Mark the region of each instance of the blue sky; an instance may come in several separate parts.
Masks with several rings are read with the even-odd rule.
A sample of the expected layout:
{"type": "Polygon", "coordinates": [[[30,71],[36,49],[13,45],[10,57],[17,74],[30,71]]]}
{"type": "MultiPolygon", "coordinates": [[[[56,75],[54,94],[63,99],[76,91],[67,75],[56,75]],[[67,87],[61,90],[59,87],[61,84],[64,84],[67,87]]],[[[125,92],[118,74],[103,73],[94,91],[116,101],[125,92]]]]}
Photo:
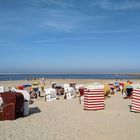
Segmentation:
{"type": "Polygon", "coordinates": [[[140,72],[140,0],[23,0],[0,0],[0,68],[0,72],[140,72]]]}

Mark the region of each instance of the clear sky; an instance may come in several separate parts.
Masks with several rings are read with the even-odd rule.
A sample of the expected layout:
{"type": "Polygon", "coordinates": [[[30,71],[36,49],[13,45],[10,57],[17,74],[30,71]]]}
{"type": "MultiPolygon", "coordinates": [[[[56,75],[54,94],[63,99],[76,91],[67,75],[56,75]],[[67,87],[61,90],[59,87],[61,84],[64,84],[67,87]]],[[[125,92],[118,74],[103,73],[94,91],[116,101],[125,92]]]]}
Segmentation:
{"type": "Polygon", "coordinates": [[[0,0],[0,72],[140,72],[140,0],[0,0]]]}

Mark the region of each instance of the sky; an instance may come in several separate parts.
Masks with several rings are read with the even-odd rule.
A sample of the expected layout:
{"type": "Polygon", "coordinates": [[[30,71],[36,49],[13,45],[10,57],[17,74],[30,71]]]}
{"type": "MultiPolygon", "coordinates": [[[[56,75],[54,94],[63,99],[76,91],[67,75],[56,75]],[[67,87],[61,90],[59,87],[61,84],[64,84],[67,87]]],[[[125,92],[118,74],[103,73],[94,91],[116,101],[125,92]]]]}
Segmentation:
{"type": "Polygon", "coordinates": [[[93,72],[97,73],[128,72],[136,73],[140,72],[140,0],[0,0],[0,72],[93,72]]]}

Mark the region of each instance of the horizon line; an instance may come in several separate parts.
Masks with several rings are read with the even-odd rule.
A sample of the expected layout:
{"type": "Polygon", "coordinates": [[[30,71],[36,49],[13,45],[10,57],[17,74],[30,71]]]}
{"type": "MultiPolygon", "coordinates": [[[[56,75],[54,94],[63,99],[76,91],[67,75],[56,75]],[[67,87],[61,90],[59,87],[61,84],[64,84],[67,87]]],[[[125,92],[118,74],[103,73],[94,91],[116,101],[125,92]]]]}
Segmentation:
{"type": "Polygon", "coordinates": [[[0,74],[116,74],[114,75],[121,74],[128,74],[133,75],[131,74],[136,74],[140,75],[140,72],[0,72],[0,74]]]}

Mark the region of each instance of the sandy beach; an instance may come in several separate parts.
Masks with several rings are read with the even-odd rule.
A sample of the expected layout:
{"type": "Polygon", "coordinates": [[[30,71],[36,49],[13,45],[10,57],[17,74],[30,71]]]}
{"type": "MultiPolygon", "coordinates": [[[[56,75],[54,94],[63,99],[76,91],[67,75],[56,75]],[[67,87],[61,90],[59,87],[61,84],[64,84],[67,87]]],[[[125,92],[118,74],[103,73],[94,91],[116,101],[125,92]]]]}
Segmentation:
{"type": "MultiPolygon", "coordinates": [[[[130,112],[131,99],[123,99],[121,92],[114,95],[109,95],[111,97],[105,100],[105,109],[98,111],[87,111],[83,110],[83,105],[79,104],[79,98],[73,98],[70,100],[65,100],[62,98],[58,100],[47,102],[45,101],[44,97],[39,97],[36,99],[34,99],[34,103],[30,105],[30,115],[26,117],[20,118],[13,121],[0,121],[0,139],[3,140],[36,140],[34,139],[41,140],[132,140],[130,139],[136,140],[140,140],[140,114],[136,113],[130,112]]],[[[76,79],[47,79],[45,88],[51,87],[51,82],[62,83],[68,83],[75,82],[78,84],[82,84],[95,82],[108,83],[114,82],[116,80],[110,80],[76,79]]],[[[7,90],[11,86],[16,86],[20,84],[30,83],[32,81],[0,81],[0,86],[4,85],[7,90]]],[[[140,83],[140,80],[130,80],[136,83],[140,83]]],[[[40,93],[43,95],[45,93],[40,93]]]]}

